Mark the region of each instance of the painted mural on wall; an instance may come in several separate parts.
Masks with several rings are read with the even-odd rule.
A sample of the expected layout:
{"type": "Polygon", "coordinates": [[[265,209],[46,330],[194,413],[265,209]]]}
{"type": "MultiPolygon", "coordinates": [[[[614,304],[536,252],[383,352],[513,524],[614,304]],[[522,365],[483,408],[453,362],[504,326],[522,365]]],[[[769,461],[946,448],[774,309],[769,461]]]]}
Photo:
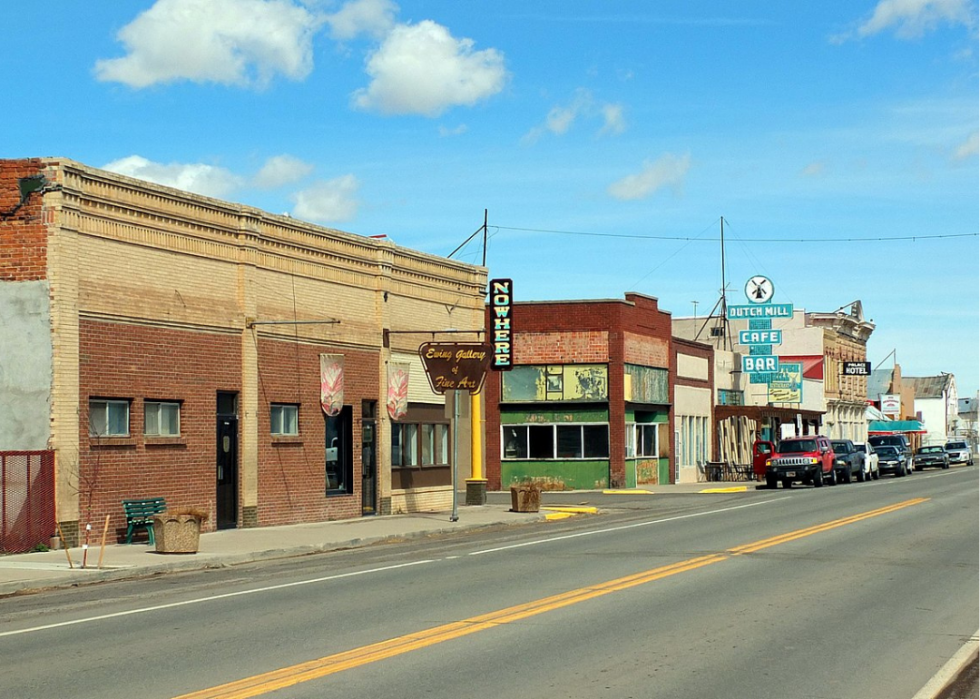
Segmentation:
{"type": "Polygon", "coordinates": [[[562,401],[597,402],[608,400],[608,370],[606,365],[530,365],[514,366],[509,373],[502,375],[502,402],[562,401]]]}
{"type": "Polygon", "coordinates": [[[632,402],[655,404],[669,404],[668,370],[664,369],[627,364],[624,366],[625,400],[632,402]]]}

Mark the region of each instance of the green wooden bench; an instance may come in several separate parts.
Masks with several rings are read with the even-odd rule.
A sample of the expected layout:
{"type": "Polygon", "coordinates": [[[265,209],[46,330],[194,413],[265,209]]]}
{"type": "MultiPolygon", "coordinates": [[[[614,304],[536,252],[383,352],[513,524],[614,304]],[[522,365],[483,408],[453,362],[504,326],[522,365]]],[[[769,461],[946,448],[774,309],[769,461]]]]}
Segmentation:
{"type": "Polygon", "coordinates": [[[127,521],[126,544],[132,543],[132,536],[141,528],[147,531],[149,544],[154,545],[153,516],[165,512],[167,508],[165,499],[161,497],[154,498],[124,500],[123,505],[127,521]]]}

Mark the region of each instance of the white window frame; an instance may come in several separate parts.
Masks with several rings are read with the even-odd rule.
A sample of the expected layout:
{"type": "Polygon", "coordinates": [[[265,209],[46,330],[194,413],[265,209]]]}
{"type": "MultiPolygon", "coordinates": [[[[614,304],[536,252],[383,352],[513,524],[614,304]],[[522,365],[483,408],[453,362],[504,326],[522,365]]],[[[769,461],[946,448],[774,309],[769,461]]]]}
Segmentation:
{"type": "Polygon", "coordinates": [[[270,403],[270,431],[273,436],[299,436],[299,422],[298,418],[299,408],[299,404],[285,403],[270,403]]]}
{"type": "Polygon", "coordinates": [[[89,398],[89,434],[93,437],[130,437],[130,401],[122,399],[93,399],[89,398]],[[125,421],[125,431],[111,431],[113,423],[117,423],[125,421]],[[99,419],[100,413],[105,432],[100,432],[94,428],[94,422],[99,419]],[[114,411],[123,410],[124,420],[120,420],[117,413],[116,420],[112,419],[114,411]]]}
{"type": "Polygon", "coordinates": [[[144,401],[144,435],[151,437],[178,437],[181,433],[180,423],[181,403],[174,401],[144,401]],[[172,431],[167,431],[172,423],[176,428],[172,431]],[[168,414],[172,416],[172,420],[166,419],[168,414]]]}
{"type": "Polygon", "coordinates": [[[660,423],[626,423],[626,458],[659,458],[659,427],[660,423]]]}

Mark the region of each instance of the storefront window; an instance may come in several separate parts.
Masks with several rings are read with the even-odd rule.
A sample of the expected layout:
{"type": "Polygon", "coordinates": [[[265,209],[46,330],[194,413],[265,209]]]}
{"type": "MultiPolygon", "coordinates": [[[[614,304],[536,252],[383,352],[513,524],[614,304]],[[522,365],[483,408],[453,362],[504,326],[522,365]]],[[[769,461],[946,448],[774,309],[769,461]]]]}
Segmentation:
{"type": "Polygon", "coordinates": [[[608,425],[560,424],[562,425],[506,425],[502,427],[502,458],[508,460],[530,459],[541,460],[597,458],[605,459],[609,457],[608,425]]]}
{"type": "Polygon", "coordinates": [[[446,466],[450,463],[449,448],[449,425],[438,423],[392,423],[391,451],[393,468],[405,468],[423,466],[446,466]]]}

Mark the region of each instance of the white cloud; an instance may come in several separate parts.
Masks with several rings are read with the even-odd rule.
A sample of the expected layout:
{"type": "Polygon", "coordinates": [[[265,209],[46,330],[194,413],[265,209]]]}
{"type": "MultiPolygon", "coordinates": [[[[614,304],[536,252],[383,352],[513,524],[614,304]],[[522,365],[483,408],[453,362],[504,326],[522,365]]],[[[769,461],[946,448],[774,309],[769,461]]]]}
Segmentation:
{"type": "Polygon", "coordinates": [[[800,175],[804,177],[816,177],[821,176],[825,172],[826,166],[824,162],[820,161],[815,161],[807,165],[801,170],[800,175]]]}
{"type": "Polygon", "coordinates": [[[607,133],[618,134],[623,133],[626,129],[626,123],[624,118],[622,105],[616,104],[605,104],[600,109],[604,122],[603,126],[600,133],[607,133]]]}
{"type": "Polygon", "coordinates": [[[225,197],[242,185],[243,180],[226,169],[204,164],[185,164],[177,163],[165,164],[155,163],[137,155],[133,155],[106,164],[102,168],[116,173],[199,194],[218,198],[225,197]]]}
{"type": "Polygon", "coordinates": [[[670,187],[677,191],[681,188],[690,166],[690,155],[676,156],[672,154],[665,154],[656,160],[644,162],[643,169],[638,173],[627,176],[611,184],[607,191],[613,198],[621,200],[633,200],[646,198],[665,187],[670,187]]]}
{"type": "Polygon", "coordinates": [[[350,40],[363,33],[380,38],[386,34],[394,25],[394,17],[399,7],[390,0],[353,0],[344,5],[338,12],[324,17],[331,30],[331,36],[340,41],[350,40]]]}
{"type": "Polygon", "coordinates": [[[522,142],[527,144],[536,142],[541,136],[548,132],[557,136],[561,136],[568,132],[579,118],[585,119],[602,118],[603,124],[599,131],[600,134],[618,134],[624,132],[626,126],[621,105],[608,103],[597,106],[591,92],[583,88],[578,88],[569,104],[554,106],[548,113],[543,124],[535,126],[522,138],[522,142]]]}
{"type": "Polygon", "coordinates": [[[470,39],[455,39],[445,27],[428,20],[412,25],[399,25],[388,34],[379,48],[367,58],[366,71],[371,77],[370,85],[353,93],[353,104],[357,108],[391,114],[416,114],[436,117],[452,106],[471,106],[501,91],[507,79],[503,55],[495,49],[473,50],[474,42],[470,39]]]}
{"type": "Polygon", "coordinates": [[[880,0],[873,11],[872,16],[857,27],[856,34],[862,37],[874,35],[884,31],[893,29],[899,38],[914,38],[934,29],[941,24],[972,26],[974,21],[970,0],[880,0]]]}
{"type": "Polygon", "coordinates": [[[296,80],[305,78],[312,70],[312,38],[319,25],[319,20],[305,9],[288,0],[159,0],[120,31],[117,38],[126,46],[127,55],[121,58],[98,60],[95,66],[96,77],[103,81],[120,82],[134,88],[183,80],[238,85],[265,86],[277,73],[296,80]]]}
{"type": "Polygon", "coordinates": [[[439,127],[439,135],[442,137],[458,136],[466,132],[468,128],[466,124],[461,124],[453,128],[442,126],[439,127]]]}
{"type": "Polygon", "coordinates": [[[953,155],[953,161],[960,162],[977,157],[980,152],[980,133],[974,131],[971,135],[956,148],[953,155]]]}
{"type": "Polygon", "coordinates": [[[338,223],[350,220],[356,215],[359,205],[356,195],[360,187],[360,183],[355,176],[349,174],[327,181],[320,181],[307,189],[296,193],[292,198],[295,204],[293,215],[298,218],[319,223],[338,223]]]}
{"type": "Polygon", "coordinates": [[[290,155],[280,155],[269,158],[260,170],[254,177],[252,182],[254,186],[263,189],[274,189],[301,180],[313,171],[314,166],[290,155]]]}

